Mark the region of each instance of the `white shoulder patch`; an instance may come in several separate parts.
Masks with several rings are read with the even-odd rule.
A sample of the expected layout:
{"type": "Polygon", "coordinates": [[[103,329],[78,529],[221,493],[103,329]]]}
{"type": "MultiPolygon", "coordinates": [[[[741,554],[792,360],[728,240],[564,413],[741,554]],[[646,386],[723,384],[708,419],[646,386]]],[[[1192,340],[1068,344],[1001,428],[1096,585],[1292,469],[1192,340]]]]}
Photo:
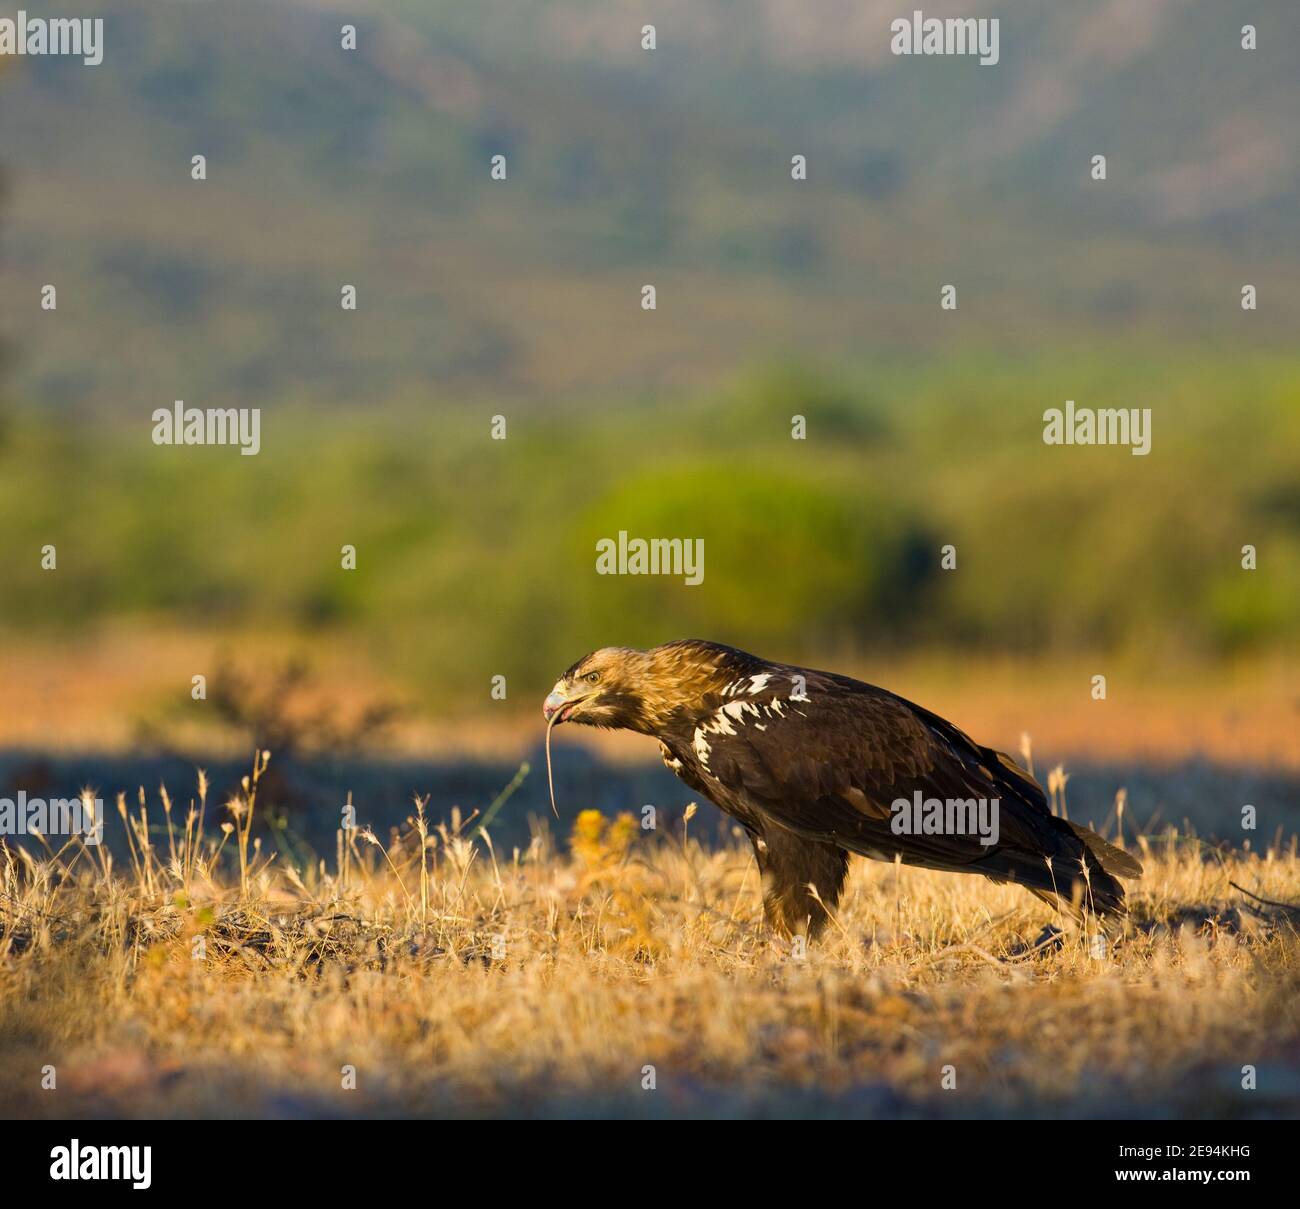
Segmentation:
{"type": "Polygon", "coordinates": [[[745,725],[744,716],[746,712],[759,716],[759,708],[749,702],[731,701],[718,708],[710,719],[695,728],[692,746],[704,767],[708,772],[708,762],[711,751],[706,735],[713,734],[735,736],[739,733],[732,721],[739,721],[741,725],[745,725]]]}
{"type": "Polygon", "coordinates": [[[744,714],[748,712],[757,716],[759,712],[758,707],[749,702],[741,701],[732,701],[721,707],[721,712],[744,724],[744,714]]]}

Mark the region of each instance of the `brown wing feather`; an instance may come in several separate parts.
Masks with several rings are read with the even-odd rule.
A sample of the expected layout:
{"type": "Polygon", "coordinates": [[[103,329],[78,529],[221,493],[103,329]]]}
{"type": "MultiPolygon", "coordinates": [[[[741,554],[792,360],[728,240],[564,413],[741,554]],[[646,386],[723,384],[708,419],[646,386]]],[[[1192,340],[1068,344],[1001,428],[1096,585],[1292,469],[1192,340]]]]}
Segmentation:
{"type": "MultiPolygon", "coordinates": [[[[953,724],[887,691],[837,675],[772,665],[761,692],[739,694],[740,702],[713,730],[706,723],[700,739],[707,753],[705,785],[714,777],[728,792],[794,832],[864,854],[945,869],[970,871],[1042,887],[1065,886],[1086,865],[1097,896],[1122,901],[1122,889],[1103,868],[1104,856],[1049,810],[1040,785],[1002,753],[977,745],[953,724]],[[925,799],[997,798],[1000,833],[996,845],[984,846],[975,835],[896,835],[890,826],[892,802],[919,791],[925,799]]],[[[1124,874],[1137,863],[1122,853],[1128,864],[1114,870],[1124,874]]]]}

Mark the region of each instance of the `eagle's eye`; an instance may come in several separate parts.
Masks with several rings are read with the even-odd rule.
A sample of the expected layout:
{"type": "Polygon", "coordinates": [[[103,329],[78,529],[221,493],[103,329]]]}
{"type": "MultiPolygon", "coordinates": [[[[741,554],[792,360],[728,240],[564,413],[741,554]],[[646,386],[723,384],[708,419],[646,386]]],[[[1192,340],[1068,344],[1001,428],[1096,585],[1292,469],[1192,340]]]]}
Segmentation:
{"type": "Polygon", "coordinates": [[[597,671],[592,671],[584,675],[583,679],[587,682],[594,685],[600,681],[600,673],[597,671]]]}

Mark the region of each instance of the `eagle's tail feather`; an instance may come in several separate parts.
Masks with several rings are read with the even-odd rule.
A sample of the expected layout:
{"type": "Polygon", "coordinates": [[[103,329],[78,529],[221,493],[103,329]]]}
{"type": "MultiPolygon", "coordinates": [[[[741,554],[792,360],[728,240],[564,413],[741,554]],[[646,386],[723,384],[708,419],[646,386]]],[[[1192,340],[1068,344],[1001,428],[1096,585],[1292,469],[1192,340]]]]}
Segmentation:
{"type": "Polygon", "coordinates": [[[1142,865],[1128,853],[1111,844],[1095,832],[1071,822],[1067,821],[1070,828],[1106,872],[1115,876],[1137,878],[1141,876],[1143,871],[1142,865]]]}
{"type": "Polygon", "coordinates": [[[1045,857],[1025,853],[1002,851],[981,870],[993,880],[1018,883],[1048,904],[1077,919],[1090,915],[1106,916],[1127,914],[1124,886],[1115,875],[1138,876],[1142,868],[1135,860],[1084,828],[1070,826],[1086,849],[1082,858],[1059,855],[1050,865],[1045,857]],[[1093,845],[1102,845],[1106,851],[1100,854],[1093,845]]]}
{"type": "Polygon", "coordinates": [[[1054,889],[1038,886],[1027,886],[1030,892],[1050,906],[1079,923],[1085,922],[1090,916],[1115,917],[1128,915],[1128,909],[1123,885],[1103,873],[1100,879],[1095,872],[1091,872],[1088,881],[1075,880],[1054,889]]]}

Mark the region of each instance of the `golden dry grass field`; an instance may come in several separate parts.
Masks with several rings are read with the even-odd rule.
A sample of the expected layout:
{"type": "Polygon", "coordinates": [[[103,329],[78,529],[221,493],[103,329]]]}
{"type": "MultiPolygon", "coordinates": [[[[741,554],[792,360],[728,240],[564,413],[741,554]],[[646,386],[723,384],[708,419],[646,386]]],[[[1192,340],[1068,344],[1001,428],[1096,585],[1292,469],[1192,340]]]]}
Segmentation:
{"type": "Polygon", "coordinates": [[[0,911],[0,1109],[5,1116],[630,1115],[905,1115],[1295,1116],[1300,1105],[1300,943],[1288,902],[1300,902],[1300,866],[1294,838],[1256,851],[1227,851],[1174,831],[1122,839],[1146,864],[1127,929],[1099,942],[1074,933],[1035,947],[1052,912],[1022,890],[982,880],[857,861],[835,928],[803,955],[765,930],[749,846],[701,846],[685,820],[646,833],[631,815],[609,818],[588,810],[560,841],[539,825],[529,846],[501,851],[471,816],[425,821],[418,812],[389,835],[340,831],[336,851],[297,867],[257,841],[256,780],[232,802],[206,801],[192,785],[111,805],[110,823],[131,833],[129,856],[75,842],[42,857],[6,850],[0,911]]]}

